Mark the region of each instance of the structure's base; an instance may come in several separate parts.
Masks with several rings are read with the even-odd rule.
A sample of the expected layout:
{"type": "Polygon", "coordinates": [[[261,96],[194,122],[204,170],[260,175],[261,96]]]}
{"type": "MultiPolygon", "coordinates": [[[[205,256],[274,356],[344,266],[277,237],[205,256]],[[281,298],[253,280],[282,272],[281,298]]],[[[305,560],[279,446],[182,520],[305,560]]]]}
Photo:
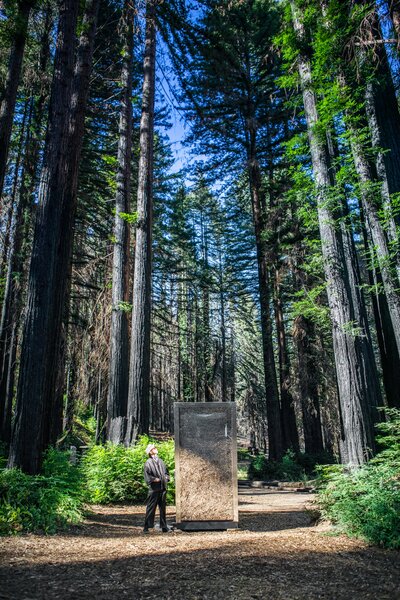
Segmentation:
{"type": "Polygon", "coordinates": [[[175,528],[187,531],[201,531],[220,530],[233,529],[238,528],[238,522],[232,521],[184,521],[175,524],[175,528]]]}

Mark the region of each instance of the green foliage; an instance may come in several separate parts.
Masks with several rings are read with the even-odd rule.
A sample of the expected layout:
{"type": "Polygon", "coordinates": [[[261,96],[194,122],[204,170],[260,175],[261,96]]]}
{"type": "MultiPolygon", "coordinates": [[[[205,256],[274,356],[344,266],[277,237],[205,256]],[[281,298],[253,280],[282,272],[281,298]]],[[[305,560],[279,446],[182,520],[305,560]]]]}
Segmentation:
{"type": "Polygon", "coordinates": [[[244,448],[238,448],[237,453],[237,457],[239,461],[248,460],[250,460],[251,456],[248,449],[244,448]]]}
{"type": "Polygon", "coordinates": [[[264,455],[260,455],[252,459],[249,469],[249,477],[253,479],[292,481],[300,481],[314,476],[316,472],[316,465],[334,462],[334,457],[328,453],[314,454],[299,453],[297,456],[292,450],[288,450],[281,461],[269,461],[264,455]]]}
{"type": "MultiPolygon", "coordinates": [[[[142,436],[134,447],[125,447],[121,445],[109,444],[102,446],[92,446],[82,459],[82,470],[85,482],[86,500],[92,503],[104,503],[128,501],[141,503],[146,499],[148,489],[143,477],[143,467],[147,457],[144,450],[149,442],[156,443],[147,436],[142,436]]],[[[168,502],[174,502],[174,444],[172,440],[157,444],[159,455],[165,462],[169,471],[171,479],[168,490],[167,497],[168,502]]]]}
{"type": "Polygon", "coordinates": [[[128,302],[123,301],[119,301],[117,306],[117,310],[120,310],[124,312],[131,312],[132,308],[132,304],[128,302]]]}
{"type": "Polygon", "coordinates": [[[386,409],[388,421],[377,426],[380,432],[378,442],[383,449],[378,455],[365,466],[351,470],[341,466],[320,468],[320,486],[318,500],[324,516],[328,518],[337,526],[338,530],[351,536],[360,537],[375,544],[389,548],[400,548],[400,411],[395,409],[386,409]]]}
{"type": "Polygon", "coordinates": [[[297,299],[292,306],[292,314],[294,319],[297,316],[303,316],[322,328],[326,328],[330,326],[329,310],[326,304],[322,303],[320,298],[323,293],[325,295],[326,287],[325,283],[312,288],[300,290],[294,294],[297,299]]]}
{"type": "Polygon", "coordinates": [[[248,478],[248,468],[246,467],[239,466],[237,470],[237,479],[240,480],[247,480],[248,478]]]}
{"type": "Polygon", "coordinates": [[[137,222],[138,214],[137,212],[127,213],[123,212],[119,212],[119,217],[123,220],[129,224],[134,224],[137,222]]]}
{"type": "Polygon", "coordinates": [[[17,469],[4,470],[0,471],[0,533],[6,535],[24,532],[32,532],[39,531],[47,533],[53,533],[60,528],[79,523],[83,517],[83,500],[82,483],[79,468],[69,463],[69,452],[61,452],[54,449],[49,449],[45,457],[43,467],[43,474],[35,476],[28,475],[17,469]]]}
{"type": "MultiPolygon", "coordinates": [[[[145,451],[147,444],[155,441],[146,436],[142,436],[134,447],[126,448],[120,445],[92,446],[83,457],[79,466],[72,465],[69,460],[69,453],[53,449],[49,449],[45,457],[41,475],[29,476],[18,469],[0,470],[0,534],[7,535],[25,532],[37,532],[52,533],[71,524],[77,524],[83,519],[85,502],[104,503],[123,501],[142,502],[147,498],[147,488],[143,476],[143,466],[147,458],[145,451]]],[[[167,502],[174,502],[174,444],[172,440],[158,443],[160,457],[166,462],[171,478],[167,495],[167,502]]]]}
{"type": "Polygon", "coordinates": [[[384,411],[388,419],[388,420],[377,425],[377,428],[379,433],[376,439],[379,446],[382,450],[377,454],[375,458],[371,460],[371,464],[376,465],[386,464],[400,472],[400,410],[393,408],[385,408],[384,411]]]}

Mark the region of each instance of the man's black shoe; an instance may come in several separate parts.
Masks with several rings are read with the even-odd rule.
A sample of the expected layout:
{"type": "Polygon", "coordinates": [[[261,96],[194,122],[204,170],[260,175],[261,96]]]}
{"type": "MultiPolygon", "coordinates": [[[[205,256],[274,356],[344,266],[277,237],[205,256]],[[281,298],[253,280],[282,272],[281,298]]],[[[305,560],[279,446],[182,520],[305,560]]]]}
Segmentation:
{"type": "Polygon", "coordinates": [[[149,529],[148,528],[144,528],[143,531],[144,534],[149,534],[149,529]]]}
{"type": "Polygon", "coordinates": [[[172,532],[172,528],[166,527],[168,528],[162,528],[162,532],[165,533],[167,533],[172,532]]]}

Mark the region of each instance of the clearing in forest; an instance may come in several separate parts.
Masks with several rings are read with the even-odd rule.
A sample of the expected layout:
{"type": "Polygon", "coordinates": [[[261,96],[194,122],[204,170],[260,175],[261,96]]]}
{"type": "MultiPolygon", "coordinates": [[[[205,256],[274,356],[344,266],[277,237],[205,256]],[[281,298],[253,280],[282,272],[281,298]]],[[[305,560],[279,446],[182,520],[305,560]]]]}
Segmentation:
{"type": "MultiPolygon", "coordinates": [[[[123,599],[173,599],[184,600],[231,599],[310,600],[317,599],[344,600],[391,599],[400,598],[399,552],[383,550],[343,536],[333,537],[328,524],[312,524],[311,513],[306,509],[313,497],[306,494],[267,490],[244,489],[239,492],[240,528],[224,532],[174,532],[166,534],[156,531],[146,536],[142,533],[144,506],[96,506],[83,525],[54,536],[28,535],[1,539],[0,599],[123,599]]],[[[168,507],[168,521],[174,521],[174,507],[168,507]]]]}

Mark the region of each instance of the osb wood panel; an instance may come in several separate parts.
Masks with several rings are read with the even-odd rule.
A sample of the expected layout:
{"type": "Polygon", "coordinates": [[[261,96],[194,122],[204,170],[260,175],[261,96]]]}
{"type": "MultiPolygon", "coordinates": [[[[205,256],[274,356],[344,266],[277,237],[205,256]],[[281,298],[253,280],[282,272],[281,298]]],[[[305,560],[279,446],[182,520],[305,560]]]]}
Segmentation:
{"type": "Polygon", "coordinates": [[[236,427],[236,414],[235,405],[224,403],[176,403],[175,408],[177,511],[177,522],[188,521],[237,521],[236,427]]]}

